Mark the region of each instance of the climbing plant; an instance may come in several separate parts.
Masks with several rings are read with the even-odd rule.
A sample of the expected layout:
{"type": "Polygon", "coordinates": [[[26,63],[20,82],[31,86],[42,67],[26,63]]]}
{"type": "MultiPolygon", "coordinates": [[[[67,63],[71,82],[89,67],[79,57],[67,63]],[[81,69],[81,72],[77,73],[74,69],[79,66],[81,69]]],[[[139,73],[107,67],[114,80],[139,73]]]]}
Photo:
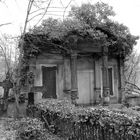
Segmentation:
{"type": "Polygon", "coordinates": [[[109,49],[110,56],[111,55],[115,55],[120,57],[124,59],[126,56],[130,55],[133,49],[133,47],[137,42],[138,36],[135,36],[131,34],[128,27],[124,25],[112,20],[112,17],[115,16],[115,12],[114,12],[112,7],[107,4],[101,2],[97,2],[97,3],[93,5],[89,4],[83,4],[82,6],[78,7],[73,6],[70,11],[68,17],[62,21],[63,20],[57,19],[49,18],[43,21],[40,26],[35,26],[34,28],[30,29],[28,33],[24,34],[22,37],[22,44],[21,46],[19,43],[19,48],[23,49],[22,53],[23,61],[22,61],[24,69],[27,69],[28,64],[28,60],[32,57],[36,57],[42,52],[46,51],[53,53],[68,53],[70,48],[66,38],[70,35],[76,35],[77,38],[80,39],[92,41],[97,41],[101,43],[99,44],[103,46],[106,45],[109,49]],[[20,47],[23,45],[25,47],[20,47]]]}

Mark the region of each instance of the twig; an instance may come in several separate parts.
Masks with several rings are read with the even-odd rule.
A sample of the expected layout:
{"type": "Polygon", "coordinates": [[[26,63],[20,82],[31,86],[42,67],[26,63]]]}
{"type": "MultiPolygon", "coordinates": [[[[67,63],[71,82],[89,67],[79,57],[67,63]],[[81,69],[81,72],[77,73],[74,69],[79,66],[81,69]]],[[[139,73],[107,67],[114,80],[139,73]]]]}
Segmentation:
{"type": "Polygon", "coordinates": [[[23,35],[26,31],[28,20],[32,6],[32,5],[34,1],[35,0],[29,0],[27,11],[25,22],[23,31],[23,35]]]}
{"type": "Polygon", "coordinates": [[[44,17],[47,12],[50,5],[52,1],[53,0],[50,0],[48,4],[44,13],[40,19],[35,26],[38,24],[39,24],[39,23],[44,17]]]}
{"type": "Polygon", "coordinates": [[[66,10],[72,1],[73,0],[70,0],[67,6],[65,7],[63,15],[63,21],[64,19],[64,18],[66,10]]]}
{"type": "Polygon", "coordinates": [[[29,14],[31,14],[35,13],[41,10],[44,10],[46,8],[41,8],[39,9],[34,11],[29,14]]]}
{"type": "Polygon", "coordinates": [[[13,23],[3,23],[5,24],[0,24],[0,28],[2,26],[8,25],[13,23]]]}
{"type": "Polygon", "coordinates": [[[46,123],[48,130],[50,128],[49,125],[48,121],[47,120],[44,116],[43,114],[42,117],[45,122],[45,125],[46,123]]]}
{"type": "Polygon", "coordinates": [[[63,8],[64,6],[62,2],[62,0],[60,0],[60,2],[62,6],[63,8]]]}
{"type": "Polygon", "coordinates": [[[8,70],[10,69],[10,67],[8,63],[6,53],[1,45],[0,46],[0,47],[3,53],[5,60],[8,70]]]}
{"type": "Polygon", "coordinates": [[[35,18],[36,17],[40,15],[42,15],[42,13],[38,13],[40,14],[37,14],[29,19],[28,22],[29,22],[35,18]]]}
{"type": "Polygon", "coordinates": [[[140,89],[136,84],[126,81],[124,82],[128,84],[129,84],[135,87],[139,90],[140,90],[140,89]]]}

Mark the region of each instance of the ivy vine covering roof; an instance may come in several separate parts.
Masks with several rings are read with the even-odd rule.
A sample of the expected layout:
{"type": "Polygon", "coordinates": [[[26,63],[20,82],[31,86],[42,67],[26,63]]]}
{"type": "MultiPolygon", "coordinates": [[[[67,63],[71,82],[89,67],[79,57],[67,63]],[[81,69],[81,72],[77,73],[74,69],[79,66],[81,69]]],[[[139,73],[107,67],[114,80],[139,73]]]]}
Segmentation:
{"type": "Polygon", "coordinates": [[[111,21],[111,17],[115,16],[115,14],[112,8],[112,7],[107,4],[98,2],[94,5],[88,4],[84,4],[80,7],[72,7],[68,17],[62,21],[63,20],[57,19],[49,18],[43,21],[41,25],[33,28],[29,32],[24,35],[24,43],[23,47],[24,57],[36,56],[37,55],[43,51],[47,51],[52,52],[55,50],[55,52],[64,53],[68,53],[71,44],[72,43],[67,41],[67,37],[73,35],[79,40],[86,40],[96,42],[100,42],[99,46],[100,45],[104,46],[105,45],[109,48],[109,52],[112,54],[119,55],[124,57],[128,55],[132,52],[134,44],[135,45],[136,45],[136,41],[138,37],[131,34],[128,28],[124,25],[119,23],[112,20],[111,21]]]}

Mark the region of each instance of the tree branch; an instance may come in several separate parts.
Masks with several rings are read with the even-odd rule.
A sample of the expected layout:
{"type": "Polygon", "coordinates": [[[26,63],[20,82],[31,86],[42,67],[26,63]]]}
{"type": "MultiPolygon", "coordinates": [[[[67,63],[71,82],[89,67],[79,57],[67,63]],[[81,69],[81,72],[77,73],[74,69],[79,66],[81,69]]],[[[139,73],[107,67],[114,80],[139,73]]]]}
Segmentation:
{"type": "Polygon", "coordinates": [[[48,4],[44,13],[40,19],[35,26],[38,24],[39,24],[39,22],[43,19],[47,12],[50,5],[52,1],[53,0],[50,0],[48,4]]]}
{"type": "Polygon", "coordinates": [[[140,90],[140,89],[136,84],[126,81],[124,82],[127,84],[129,84],[133,86],[137,89],[140,90]]]}
{"type": "Polygon", "coordinates": [[[0,47],[3,53],[4,57],[8,70],[10,70],[9,64],[8,63],[6,53],[1,45],[0,46],[0,47]]]}
{"type": "Polygon", "coordinates": [[[36,17],[40,15],[42,15],[42,13],[38,13],[40,14],[37,14],[30,18],[28,21],[29,22],[35,18],[36,17]]]}
{"type": "Polygon", "coordinates": [[[73,0],[70,0],[67,6],[65,7],[63,15],[63,21],[64,19],[64,18],[66,10],[72,1],[73,0]]]}
{"type": "Polygon", "coordinates": [[[5,24],[0,24],[0,27],[11,24],[13,23],[3,23],[5,24]]]}
{"type": "Polygon", "coordinates": [[[23,31],[23,35],[26,31],[28,20],[32,6],[32,5],[34,1],[35,0],[29,0],[27,11],[25,22],[23,31]]]}

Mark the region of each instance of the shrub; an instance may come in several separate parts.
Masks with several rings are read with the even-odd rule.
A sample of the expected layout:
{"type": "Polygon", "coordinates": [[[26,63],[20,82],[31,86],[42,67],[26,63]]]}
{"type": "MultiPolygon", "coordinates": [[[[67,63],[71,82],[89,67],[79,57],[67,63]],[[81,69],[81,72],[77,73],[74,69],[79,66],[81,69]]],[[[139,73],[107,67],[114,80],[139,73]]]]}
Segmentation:
{"type": "Polygon", "coordinates": [[[129,140],[136,138],[134,139],[140,139],[140,122],[139,115],[132,115],[128,114],[125,112],[114,110],[110,110],[106,108],[100,107],[96,108],[86,107],[77,107],[73,105],[68,101],[64,100],[56,100],[54,99],[50,100],[50,99],[36,105],[35,106],[38,110],[42,110],[38,112],[40,112],[41,119],[46,122],[46,125],[49,130],[66,138],[71,140],[82,139],[90,140],[93,139],[98,140],[102,139],[107,140],[109,139],[114,140],[128,139],[129,140]]]}
{"type": "Polygon", "coordinates": [[[23,118],[21,119],[15,120],[11,119],[13,120],[8,120],[6,124],[6,130],[8,130],[14,132],[15,132],[15,134],[16,140],[59,140],[59,138],[58,137],[53,135],[49,132],[44,129],[44,123],[39,120],[35,118],[23,118]]]}

